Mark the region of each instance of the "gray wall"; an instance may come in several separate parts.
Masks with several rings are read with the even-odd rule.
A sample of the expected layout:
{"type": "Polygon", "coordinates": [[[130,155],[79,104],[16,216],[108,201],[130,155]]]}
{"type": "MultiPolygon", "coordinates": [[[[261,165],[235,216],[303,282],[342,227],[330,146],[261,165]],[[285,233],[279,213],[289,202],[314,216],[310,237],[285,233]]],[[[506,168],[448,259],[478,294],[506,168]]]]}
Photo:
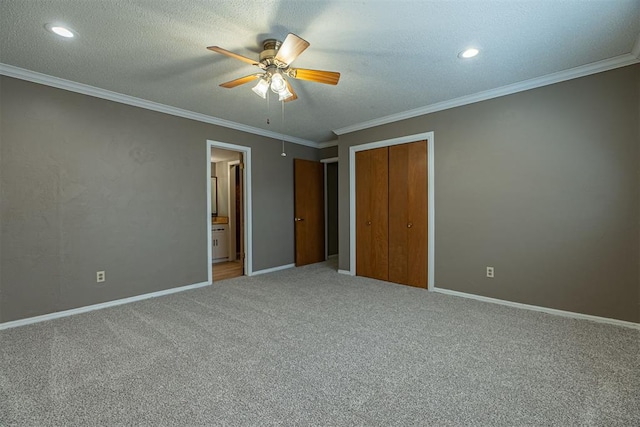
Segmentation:
{"type": "Polygon", "coordinates": [[[328,147],[320,149],[319,152],[320,150],[319,158],[322,159],[327,159],[331,158],[338,157],[338,146],[331,146],[333,147],[328,147]]]}
{"type": "Polygon", "coordinates": [[[349,269],[349,213],[348,148],[353,145],[430,131],[435,133],[435,286],[518,302],[636,322],[640,321],[639,226],[640,64],[340,136],[339,142],[340,214],[340,269],[349,269]],[[495,266],[495,279],[485,278],[485,266],[495,266]]]}
{"type": "Polygon", "coordinates": [[[318,150],[287,143],[288,158],[281,158],[279,141],[10,78],[0,77],[0,322],[4,322],[200,282],[207,281],[206,165],[210,155],[206,148],[206,139],[253,147],[253,271],[294,263],[293,212],[293,157],[318,160],[318,150]],[[94,276],[98,270],[106,270],[106,282],[98,285],[94,276]]]}

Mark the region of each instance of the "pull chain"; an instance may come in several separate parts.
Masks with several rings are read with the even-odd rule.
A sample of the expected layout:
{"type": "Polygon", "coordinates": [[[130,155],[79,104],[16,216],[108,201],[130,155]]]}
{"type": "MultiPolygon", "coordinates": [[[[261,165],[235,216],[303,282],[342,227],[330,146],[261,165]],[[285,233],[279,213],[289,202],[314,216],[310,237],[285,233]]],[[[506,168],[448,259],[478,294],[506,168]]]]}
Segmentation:
{"type": "Polygon", "coordinates": [[[281,102],[282,106],[282,150],[281,155],[282,157],[286,157],[287,155],[285,152],[284,132],[284,101],[281,102]]]}
{"type": "Polygon", "coordinates": [[[266,97],[266,121],[267,125],[270,125],[270,120],[269,101],[269,93],[267,90],[266,97]]]}

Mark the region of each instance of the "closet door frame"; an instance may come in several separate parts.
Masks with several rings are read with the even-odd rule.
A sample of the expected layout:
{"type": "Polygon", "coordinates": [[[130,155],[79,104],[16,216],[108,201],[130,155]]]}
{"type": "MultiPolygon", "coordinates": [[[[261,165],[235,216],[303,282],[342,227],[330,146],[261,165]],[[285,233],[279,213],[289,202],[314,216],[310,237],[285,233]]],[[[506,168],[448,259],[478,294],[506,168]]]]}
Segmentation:
{"type": "Polygon", "coordinates": [[[355,216],[356,192],[356,185],[355,180],[356,174],[355,154],[360,151],[414,142],[422,140],[427,140],[427,166],[428,188],[427,200],[428,204],[427,232],[428,236],[427,247],[428,254],[427,259],[428,274],[427,281],[427,290],[434,291],[435,229],[434,180],[434,131],[419,134],[409,135],[391,139],[377,141],[349,147],[349,197],[350,207],[349,211],[350,263],[350,268],[349,275],[356,276],[356,220],[355,216]]]}

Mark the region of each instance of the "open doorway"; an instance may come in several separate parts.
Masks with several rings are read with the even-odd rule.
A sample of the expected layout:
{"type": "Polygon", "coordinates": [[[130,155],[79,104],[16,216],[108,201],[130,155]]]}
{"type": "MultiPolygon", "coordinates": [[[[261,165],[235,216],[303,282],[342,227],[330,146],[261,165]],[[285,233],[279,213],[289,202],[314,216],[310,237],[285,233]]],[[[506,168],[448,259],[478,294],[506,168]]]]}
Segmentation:
{"type": "Polygon", "coordinates": [[[208,141],[208,170],[209,180],[208,187],[209,201],[208,206],[209,230],[209,245],[208,258],[211,283],[218,281],[243,275],[251,275],[250,238],[250,148],[212,141],[208,141]]]}
{"type": "Polygon", "coordinates": [[[325,259],[337,258],[338,254],[338,157],[320,160],[324,165],[324,171],[325,183],[324,187],[325,207],[325,259]]]}

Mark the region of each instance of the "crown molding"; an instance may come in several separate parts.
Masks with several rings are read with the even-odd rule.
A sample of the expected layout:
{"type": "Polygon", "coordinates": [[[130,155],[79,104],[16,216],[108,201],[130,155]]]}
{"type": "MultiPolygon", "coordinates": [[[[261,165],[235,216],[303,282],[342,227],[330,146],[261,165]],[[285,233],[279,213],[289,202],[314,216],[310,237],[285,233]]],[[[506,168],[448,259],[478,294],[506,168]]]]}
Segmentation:
{"type": "Polygon", "coordinates": [[[37,72],[2,63],[0,63],[0,75],[6,76],[86,95],[167,114],[245,132],[252,134],[289,142],[314,148],[319,148],[318,143],[309,140],[274,132],[195,112],[131,96],[84,84],[37,72]]]}
{"type": "Polygon", "coordinates": [[[416,117],[495,98],[545,86],[618,68],[634,64],[640,62],[640,36],[632,52],[627,54],[558,72],[489,90],[437,103],[395,114],[333,130],[337,135],[341,135],[378,126],[416,117]]]}
{"type": "Polygon", "coordinates": [[[317,148],[321,149],[323,148],[327,148],[331,147],[338,146],[338,140],[330,140],[332,141],[320,142],[322,143],[317,143],[317,148]]]}

